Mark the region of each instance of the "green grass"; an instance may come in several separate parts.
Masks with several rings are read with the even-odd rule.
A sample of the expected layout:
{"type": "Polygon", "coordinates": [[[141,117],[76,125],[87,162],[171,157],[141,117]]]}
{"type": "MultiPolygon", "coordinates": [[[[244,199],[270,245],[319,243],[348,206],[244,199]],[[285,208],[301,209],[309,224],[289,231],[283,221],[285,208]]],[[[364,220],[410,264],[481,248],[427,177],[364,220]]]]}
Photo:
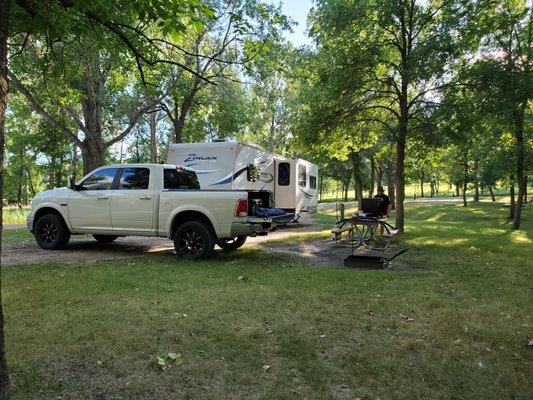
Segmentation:
{"type": "Polygon", "coordinates": [[[4,243],[19,242],[33,239],[33,235],[26,229],[25,228],[21,229],[6,229],[3,231],[2,238],[2,242],[4,243]]]}
{"type": "Polygon", "coordinates": [[[24,224],[26,221],[26,217],[30,210],[30,206],[24,206],[20,207],[16,206],[4,206],[3,211],[3,220],[4,224],[24,224]]]}
{"type": "MultiPolygon", "coordinates": [[[[533,337],[531,211],[525,211],[523,230],[512,233],[500,205],[485,203],[466,208],[458,206],[409,206],[407,231],[397,245],[411,247],[394,270],[370,271],[310,268],[300,259],[263,254],[259,251],[245,250],[201,262],[176,262],[172,256],[152,255],[111,262],[4,267],[3,282],[8,358],[16,399],[106,399],[111,398],[146,399],[200,398],[205,399],[355,399],[479,399],[532,399],[533,348],[527,346],[527,337],[533,337]],[[183,363],[161,372],[152,364],[156,356],[170,352],[182,353],[183,363]]],[[[331,214],[318,216],[325,225],[335,221],[331,214]]]]}

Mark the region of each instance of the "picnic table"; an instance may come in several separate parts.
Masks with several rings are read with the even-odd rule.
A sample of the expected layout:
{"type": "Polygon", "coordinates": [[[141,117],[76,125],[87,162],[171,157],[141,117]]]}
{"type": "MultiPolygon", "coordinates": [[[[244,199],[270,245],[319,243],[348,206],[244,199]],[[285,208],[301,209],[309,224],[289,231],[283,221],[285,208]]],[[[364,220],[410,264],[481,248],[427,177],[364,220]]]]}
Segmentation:
{"type": "Polygon", "coordinates": [[[349,240],[349,244],[355,252],[360,246],[370,250],[386,250],[398,232],[399,231],[388,224],[385,218],[365,216],[355,212],[351,217],[339,219],[336,224],[335,228],[331,230],[333,240],[338,244],[342,246],[343,235],[346,234],[349,240]]]}

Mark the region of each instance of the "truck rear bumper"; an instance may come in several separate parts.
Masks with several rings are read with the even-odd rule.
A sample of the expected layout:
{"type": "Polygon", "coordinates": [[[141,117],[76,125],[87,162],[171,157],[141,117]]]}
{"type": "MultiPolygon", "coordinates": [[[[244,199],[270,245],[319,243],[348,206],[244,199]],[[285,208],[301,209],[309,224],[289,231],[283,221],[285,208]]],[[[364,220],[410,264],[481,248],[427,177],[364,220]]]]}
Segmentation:
{"type": "Polygon", "coordinates": [[[254,235],[268,232],[272,228],[272,223],[263,221],[258,223],[252,222],[241,222],[243,223],[236,222],[232,224],[231,235],[232,237],[243,236],[256,236],[254,235]]]}

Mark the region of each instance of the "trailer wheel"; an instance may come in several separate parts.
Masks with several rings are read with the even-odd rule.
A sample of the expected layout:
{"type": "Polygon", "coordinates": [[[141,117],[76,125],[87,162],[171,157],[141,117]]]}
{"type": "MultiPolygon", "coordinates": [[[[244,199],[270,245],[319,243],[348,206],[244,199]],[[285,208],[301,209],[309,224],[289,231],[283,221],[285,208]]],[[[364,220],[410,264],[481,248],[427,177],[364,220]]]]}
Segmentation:
{"type": "Polygon", "coordinates": [[[53,214],[47,214],[40,217],[35,224],[34,234],[37,244],[42,248],[46,250],[60,250],[66,247],[70,239],[70,231],[60,216],[53,214]]]}
{"type": "Polygon", "coordinates": [[[247,239],[247,236],[238,236],[238,237],[231,239],[227,239],[221,240],[217,243],[219,247],[226,251],[233,251],[243,246],[247,239]]]}
{"type": "Polygon", "coordinates": [[[178,258],[185,258],[192,259],[207,258],[213,255],[215,242],[215,235],[210,228],[201,222],[195,221],[189,221],[179,226],[176,231],[174,237],[174,245],[178,258]]]}
{"type": "Polygon", "coordinates": [[[95,234],[94,233],[93,238],[101,244],[108,244],[114,241],[118,238],[118,236],[108,235],[101,235],[95,234]]]}

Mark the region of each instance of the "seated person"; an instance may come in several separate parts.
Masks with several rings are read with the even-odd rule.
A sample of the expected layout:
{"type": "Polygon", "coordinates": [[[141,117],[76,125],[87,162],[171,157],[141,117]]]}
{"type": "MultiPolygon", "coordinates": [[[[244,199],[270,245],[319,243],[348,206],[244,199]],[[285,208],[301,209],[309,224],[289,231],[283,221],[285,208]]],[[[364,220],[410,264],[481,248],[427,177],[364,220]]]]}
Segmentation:
{"type": "Polygon", "coordinates": [[[391,203],[389,198],[384,192],[384,188],[381,186],[379,186],[377,191],[377,195],[373,196],[375,197],[373,198],[380,199],[378,215],[381,217],[385,218],[388,216],[389,208],[391,203]]]}

